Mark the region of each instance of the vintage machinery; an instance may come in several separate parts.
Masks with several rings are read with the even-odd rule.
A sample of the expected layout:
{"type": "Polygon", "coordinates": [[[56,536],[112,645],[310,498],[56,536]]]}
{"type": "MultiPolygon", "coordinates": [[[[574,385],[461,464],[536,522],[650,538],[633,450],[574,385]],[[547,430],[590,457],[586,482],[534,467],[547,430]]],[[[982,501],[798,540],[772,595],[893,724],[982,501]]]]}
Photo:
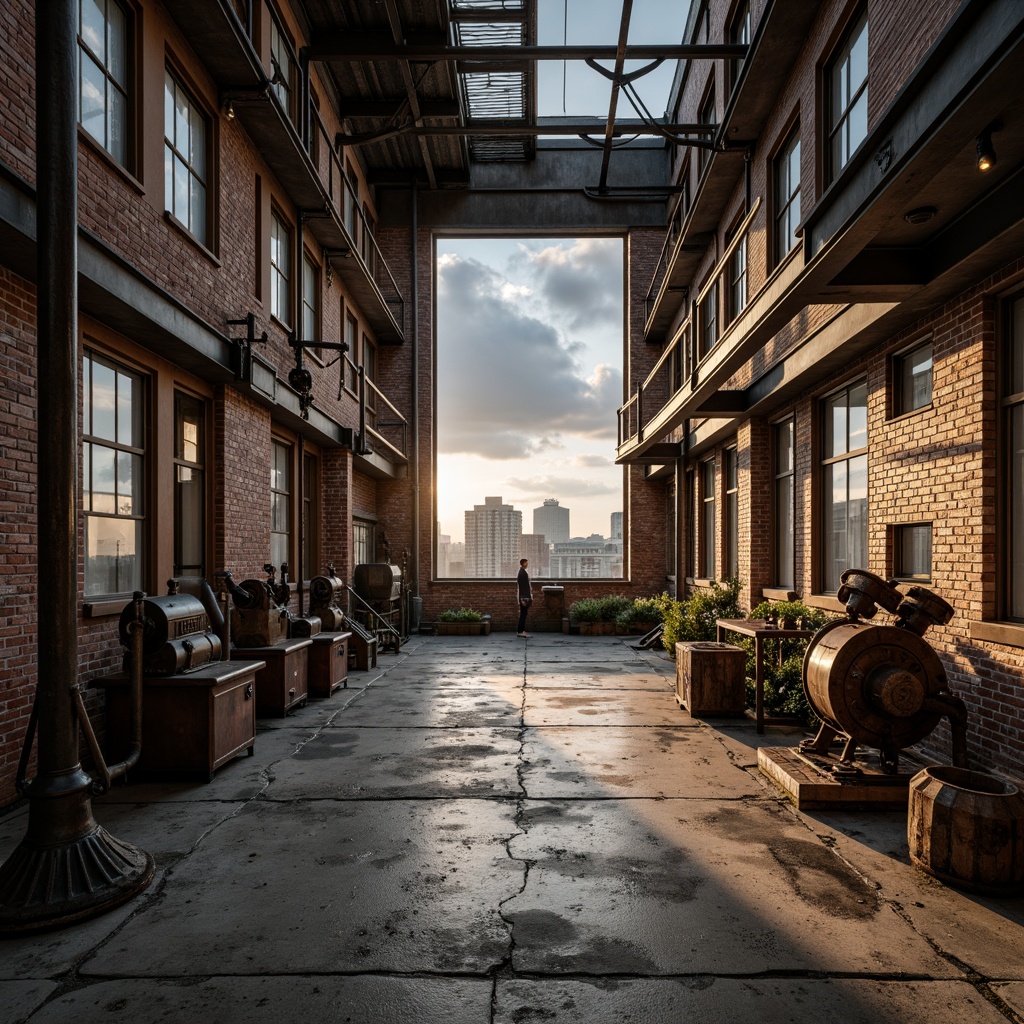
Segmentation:
{"type": "Polygon", "coordinates": [[[966,768],[966,708],[961,700],[948,691],[945,672],[936,653],[922,637],[929,626],[948,623],[954,609],[935,593],[914,585],[902,593],[893,583],[860,569],[843,572],[837,597],[846,604],[848,619],[826,624],[810,641],[804,659],[803,674],[806,697],[823,724],[815,738],[800,745],[800,752],[826,756],[837,736],[846,740],[842,753],[832,770],[835,774],[858,773],[854,753],[858,744],[879,749],[881,771],[888,776],[897,774],[900,750],[919,742],[933,731],[943,716],[950,720],[954,764],[966,768]],[[877,625],[861,620],[873,618],[880,606],[896,616],[893,624],[877,625]]]}
{"type": "Polygon", "coordinates": [[[223,574],[224,584],[231,596],[233,604],[231,616],[231,638],[235,644],[246,647],[271,646],[288,637],[290,617],[286,606],[279,601],[280,587],[275,581],[276,567],[264,564],[264,571],[268,573],[268,580],[247,579],[238,584],[234,582],[230,571],[223,574]]]}
{"type": "Polygon", "coordinates": [[[399,650],[401,642],[402,610],[402,573],[399,566],[386,562],[360,564],[355,567],[352,593],[356,599],[352,615],[376,635],[380,648],[399,650]]]}
{"type": "MultiPolygon", "coordinates": [[[[148,675],[170,675],[193,672],[212,662],[220,660],[222,652],[221,639],[211,628],[209,616],[201,601],[195,596],[179,593],[173,579],[169,595],[144,598],[142,602],[142,627],[143,671],[148,675]]],[[[131,631],[136,617],[136,607],[133,601],[123,609],[119,625],[120,639],[126,650],[130,650],[131,631]]],[[[125,671],[127,671],[129,654],[125,654],[125,671]]]]}
{"type": "Polygon", "coordinates": [[[324,630],[341,630],[345,628],[345,616],[341,606],[344,601],[347,589],[344,581],[335,575],[335,568],[333,564],[328,564],[328,574],[314,577],[309,584],[310,615],[318,617],[324,630]]]}

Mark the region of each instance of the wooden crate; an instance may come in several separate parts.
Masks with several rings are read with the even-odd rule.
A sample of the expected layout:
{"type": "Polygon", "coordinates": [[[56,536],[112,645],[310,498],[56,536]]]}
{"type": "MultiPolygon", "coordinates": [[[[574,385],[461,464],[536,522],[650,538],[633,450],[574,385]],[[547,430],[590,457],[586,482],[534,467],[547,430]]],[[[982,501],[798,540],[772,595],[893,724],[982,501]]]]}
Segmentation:
{"type": "Polygon", "coordinates": [[[271,646],[233,649],[231,659],[260,659],[266,664],[256,675],[256,717],[284,717],[291,711],[306,704],[308,697],[308,659],[313,640],[306,638],[281,641],[271,646]]]}
{"type": "MultiPolygon", "coordinates": [[[[255,676],[264,666],[262,661],[213,662],[196,673],[169,676],[144,676],[142,705],[142,745],[139,763],[131,774],[161,776],[190,776],[209,781],[217,768],[244,751],[252,756],[255,736],[255,676]]],[[[97,679],[93,683],[106,691],[108,747],[111,763],[122,760],[131,742],[131,705],[128,674],[120,672],[97,679]]]]}
{"type": "Polygon", "coordinates": [[[719,642],[676,642],[676,701],[693,716],[743,716],[745,712],[745,652],[735,645],[719,642]]]}
{"type": "Polygon", "coordinates": [[[331,696],[336,689],[347,686],[348,668],[348,642],[352,635],[348,630],[343,632],[329,631],[320,633],[312,638],[313,642],[309,655],[309,669],[308,684],[310,696],[326,698],[331,696]]]}

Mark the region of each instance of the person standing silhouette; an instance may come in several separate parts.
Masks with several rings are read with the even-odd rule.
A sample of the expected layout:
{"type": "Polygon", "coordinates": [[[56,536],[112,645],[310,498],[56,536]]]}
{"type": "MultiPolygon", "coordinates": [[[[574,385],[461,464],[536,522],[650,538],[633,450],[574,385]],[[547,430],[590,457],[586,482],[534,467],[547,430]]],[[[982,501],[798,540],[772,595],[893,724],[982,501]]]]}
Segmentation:
{"type": "Polygon", "coordinates": [[[516,636],[528,639],[529,635],[526,631],[526,619],[529,608],[532,603],[532,595],[530,579],[528,571],[528,559],[522,557],[517,578],[517,585],[519,609],[519,616],[516,636]]]}

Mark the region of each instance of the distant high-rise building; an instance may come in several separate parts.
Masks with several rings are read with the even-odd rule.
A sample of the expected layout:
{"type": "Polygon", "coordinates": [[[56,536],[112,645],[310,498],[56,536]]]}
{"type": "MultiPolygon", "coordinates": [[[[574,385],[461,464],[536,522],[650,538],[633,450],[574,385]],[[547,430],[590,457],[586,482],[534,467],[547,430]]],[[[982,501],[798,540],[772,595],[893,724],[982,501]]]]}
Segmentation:
{"type": "Polygon", "coordinates": [[[528,558],[530,563],[530,576],[549,576],[550,560],[550,545],[542,534],[522,534],[522,557],[528,558]]]}
{"type": "Polygon", "coordinates": [[[557,499],[545,499],[542,506],[533,510],[533,533],[543,535],[551,545],[570,540],[570,509],[561,507],[557,499]]]}
{"type": "Polygon", "coordinates": [[[518,570],[521,546],[522,530],[522,514],[511,505],[502,503],[502,497],[485,497],[484,503],[465,512],[465,576],[473,578],[492,578],[515,575],[518,570]]]}
{"type": "Polygon", "coordinates": [[[623,515],[621,511],[611,513],[611,528],[610,539],[622,541],[623,537],[623,515]]]}

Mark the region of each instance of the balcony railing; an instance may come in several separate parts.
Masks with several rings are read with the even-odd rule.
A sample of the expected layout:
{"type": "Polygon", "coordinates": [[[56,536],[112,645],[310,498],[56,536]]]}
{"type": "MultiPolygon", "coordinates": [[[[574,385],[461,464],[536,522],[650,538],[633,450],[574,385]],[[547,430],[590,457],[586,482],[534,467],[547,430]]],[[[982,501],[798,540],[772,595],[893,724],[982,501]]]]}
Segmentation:
{"type": "Polygon", "coordinates": [[[359,406],[359,426],[356,451],[364,455],[375,453],[385,458],[392,463],[405,463],[408,459],[408,423],[405,417],[366,374],[365,368],[344,355],[344,380],[354,384],[359,406]]]}

